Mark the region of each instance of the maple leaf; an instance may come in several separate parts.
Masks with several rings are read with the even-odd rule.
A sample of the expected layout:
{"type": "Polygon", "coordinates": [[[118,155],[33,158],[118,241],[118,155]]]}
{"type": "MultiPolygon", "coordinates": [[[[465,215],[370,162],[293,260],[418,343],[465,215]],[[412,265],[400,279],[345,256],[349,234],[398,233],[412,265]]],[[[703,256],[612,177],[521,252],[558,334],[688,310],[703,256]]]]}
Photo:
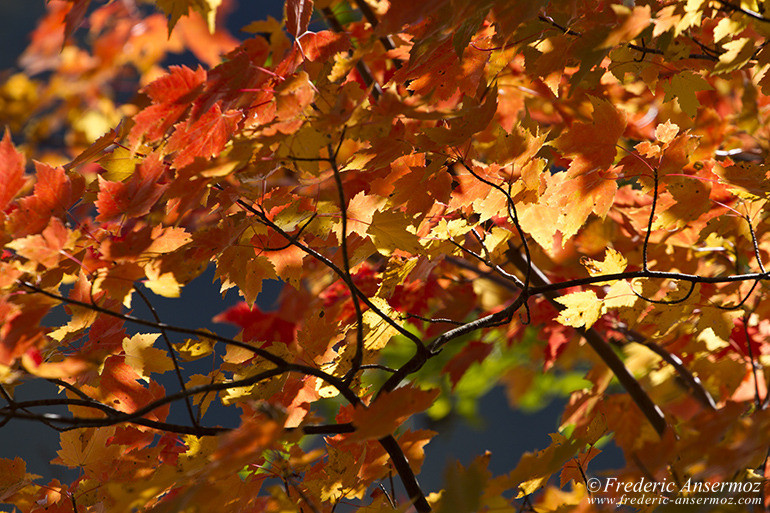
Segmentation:
{"type": "Polygon", "coordinates": [[[567,439],[561,434],[556,433],[550,435],[552,441],[549,447],[535,453],[529,451],[523,455],[516,467],[507,477],[509,486],[519,488],[518,498],[528,495],[545,485],[550,476],[560,470],[566,462],[574,456],[578,448],[578,444],[567,439]]]}
{"type": "Polygon", "coordinates": [[[351,420],[357,429],[352,438],[359,440],[378,439],[390,434],[413,414],[423,411],[432,405],[439,393],[439,389],[423,390],[407,385],[388,393],[384,393],[367,408],[357,407],[351,412],[351,420]]]}
{"type": "Polygon", "coordinates": [[[170,35],[174,27],[181,17],[187,15],[191,9],[196,11],[202,15],[207,21],[210,32],[214,33],[215,27],[216,8],[220,5],[221,0],[153,0],[168,16],[168,30],[170,35]]]}
{"type": "Polygon", "coordinates": [[[671,77],[670,81],[662,83],[665,94],[664,103],[676,99],[682,111],[691,117],[695,117],[698,108],[700,104],[695,93],[698,91],[703,91],[713,89],[706,79],[699,74],[686,70],[671,77]]]}
{"type": "Polygon", "coordinates": [[[632,40],[650,24],[651,20],[651,10],[649,6],[636,6],[631,9],[624,5],[612,5],[611,7],[615,13],[620,19],[618,25],[610,31],[601,45],[601,47],[611,47],[617,45],[622,42],[632,40]]]}
{"type": "Polygon", "coordinates": [[[24,168],[25,160],[23,155],[15,149],[10,137],[10,132],[7,128],[0,144],[0,211],[5,211],[8,205],[21,190],[26,183],[24,176],[24,168]]]}
{"type": "Polygon", "coordinates": [[[13,459],[0,458],[0,501],[7,502],[6,499],[8,499],[28,485],[32,484],[34,480],[38,479],[42,476],[26,473],[26,463],[22,458],[17,457],[13,459]]]}
{"type": "Polygon", "coordinates": [[[113,464],[112,460],[117,458],[122,449],[117,445],[107,445],[106,441],[115,433],[115,426],[105,428],[90,428],[63,433],[60,437],[61,448],[57,453],[57,458],[53,462],[73,468],[81,468],[89,476],[98,476],[102,473],[108,473],[113,464]]]}
{"type": "Polygon", "coordinates": [[[217,156],[223,149],[242,118],[242,114],[236,110],[229,110],[223,113],[219,105],[215,104],[211,109],[195,120],[190,119],[185,123],[175,124],[175,129],[168,142],[167,150],[171,152],[177,152],[173,162],[176,167],[182,167],[193,162],[195,157],[209,158],[217,156]]]}
{"type": "Polygon", "coordinates": [[[581,264],[585,266],[591,276],[597,276],[611,274],[622,273],[625,269],[628,263],[626,259],[618,252],[612,248],[608,248],[605,253],[605,259],[601,262],[583,257],[581,260],[581,264]]]}
{"type": "Polygon", "coordinates": [[[161,335],[157,334],[138,334],[123,340],[123,347],[125,354],[125,361],[137,374],[144,381],[149,382],[150,373],[163,373],[173,369],[173,365],[166,350],[153,347],[155,341],[161,335]]]}
{"type": "Polygon", "coordinates": [[[99,190],[95,204],[99,213],[96,219],[100,221],[118,218],[123,216],[132,217],[146,215],[156,203],[168,186],[162,183],[162,178],[166,172],[166,166],[159,154],[155,153],[144,160],[136,169],[127,182],[112,182],[99,177],[99,190]]]}
{"type": "Polygon", "coordinates": [[[207,77],[206,71],[200,66],[194,71],[185,66],[171,66],[168,73],[147,85],[142,91],[152,99],[153,104],[140,111],[133,119],[134,123],[129,133],[129,138],[135,145],[143,136],[149,141],[159,140],[189,109],[191,101],[195,96],[195,91],[201,88],[207,77]]]}
{"type": "Polygon", "coordinates": [[[367,232],[372,238],[376,248],[383,254],[387,256],[396,250],[400,250],[414,254],[419,254],[422,248],[419,237],[408,230],[410,223],[405,213],[395,211],[379,210],[372,215],[372,224],[368,227],[367,232]]]}
{"type": "MultiPolygon", "coordinates": [[[[461,60],[455,52],[451,38],[447,38],[440,44],[431,49],[420,48],[421,54],[412,55],[409,66],[401,69],[394,75],[392,80],[402,84],[408,81],[408,88],[418,94],[424,96],[432,95],[435,100],[445,100],[459,91],[469,96],[475,96],[481,80],[484,66],[488,57],[486,53],[470,47],[465,51],[461,60]]],[[[416,52],[418,48],[414,47],[412,52],[416,52]]]]}
{"type": "MultiPolygon", "coordinates": [[[[100,376],[98,394],[101,399],[116,409],[125,412],[133,412],[166,394],[163,387],[155,381],[150,381],[147,389],[138,382],[140,376],[125,362],[125,358],[114,356],[106,359],[100,376]]],[[[170,408],[166,405],[156,409],[145,416],[153,420],[163,421],[168,414],[170,408]]]]}
{"type": "Polygon", "coordinates": [[[561,304],[567,307],[560,312],[557,321],[566,326],[590,328],[599,318],[602,313],[602,303],[593,291],[589,290],[567,294],[556,299],[561,304]]]}
{"type": "Polygon", "coordinates": [[[592,97],[591,102],[593,109],[592,119],[589,123],[581,122],[576,123],[555,141],[555,145],[566,156],[572,158],[569,169],[569,176],[575,177],[597,169],[606,169],[611,165],[617,152],[617,143],[626,126],[626,116],[610,102],[592,97]]]}
{"type": "Polygon", "coordinates": [[[560,487],[563,487],[571,481],[575,483],[583,483],[585,479],[584,476],[586,475],[588,463],[602,451],[592,446],[583,454],[580,454],[575,458],[564,465],[560,474],[560,487]]]}
{"type": "Polygon", "coordinates": [[[469,367],[475,363],[483,361],[492,351],[494,345],[478,341],[472,341],[464,346],[462,350],[459,352],[444,366],[443,371],[447,373],[454,389],[469,367]]]}
{"type": "Polygon", "coordinates": [[[225,322],[237,325],[243,329],[243,338],[247,341],[257,340],[263,342],[267,342],[266,347],[275,342],[288,344],[294,339],[295,323],[283,319],[276,313],[265,313],[256,305],[249,307],[247,303],[241,302],[213,318],[214,322],[225,322]]]}
{"type": "MultiPolygon", "coordinates": [[[[0,495],[23,508],[68,508],[75,498],[92,509],[180,511],[193,504],[203,511],[330,510],[342,501],[362,511],[508,511],[513,489],[542,510],[565,511],[586,505],[583,468],[596,453],[593,445],[606,435],[637,464],[617,472],[618,479],[636,479],[640,466],[660,480],[679,474],[716,481],[754,476],[770,443],[770,410],[761,408],[768,387],[754,368],[768,363],[770,312],[766,286],[768,172],[765,151],[770,55],[761,9],[744,1],[739,9],[714,9],[714,2],[520,2],[443,0],[340,3],[335,0],[286,0],[283,20],[249,21],[250,37],[242,43],[218,26],[219,0],[151,0],[165,14],[147,14],[126,2],[50,1],[16,72],[0,79],[0,118],[23,143],[23,156],[6,131],[0,149],[0,381],[9,392],[22,379],[61,379],[66,394],[3,410],[6,420],[33,415],[65,430],[58,461],[82,469],[82,480],[36,486],[14,460],[0,462],[0,495]],[[476,361],[495,369],[482,389],[502,381],[513,404],[563,388],[574,391],[550,448],[524,455],[511,473],[492,478],[488,452],[466,467],[449,465],[443,492],[425,497],[416,482],[432,432],[402,430],[407,417],[430,407],[434,416],[451,409],[451,392],[421,389],[441,382],[460,389],[476,361]],[[214,261],[222,292],[234,287],[247,300],[214,317],[241,329],[238,339],[272,353],[272,359],[197,328],[195,320],[126,312],[144,287],[169,299],[214,261]],[[212,404],[242,410],[240,427],[225,435],[203,416],[212,404]],[[279,279],[285,284],[274,311],[253,307],[265,279],[279,279]],[[163,327],[164,335],[185,334],[170,354],[155,335],[127,333],[133,323],[163,327]],[[180,386],[190,392],[191,422],[169,418],[169,403],[182,397],[180,386]],[[402,479],[409,498],[402,500],[376,487],[389,476],[402,479]],[[153,378],[177,366],[184,382],[167,391],[153,378]],[[174,66],[163,72],[170,53],[184,53],[206,65],[174,66]],[[299,446],[300,438],[327,435],[311,453],[299,446]],[[315,8],[332,29],[310,32],[315,8]],[[576,482],[572,493],[547,485],[560,472],[561,483],[576,482]],[[108,407],[131,414],[150,405],[143,417],[104,414],[108,407]],[[46,410],[65,402],[71,418],[46,410]],[[335,424],[317,417],[331,406],[335,424]],[[82,21],[88,37],[70,37],[82,21]],[[624,341],[621,362],[610,346],[624,341]]],[[[457,410],[472,411],[475,401],[463,394],[457,410]]]]}
{"type": "Polygon", "coordinates": [[[69,38],[82,22],[92,0],[74,0],[70,9],[65,16],[65,26],[64,35],[65,41],[69,38]]]}
{"type": "Polygon", "coordinates": [[[464,513],[471,513],[477,511],[482,504],[482,498],[485,487],[490,478],[490,473],[487,469],[491,453],[478,456],[468,467],[463,467],[458,461],[448,467],[444,476],[446,488],[436,513],[447,513],[451,512],[464,513]]]}
{"type": "Polygon", "coordinates": [[[237,285],[240,293],[248,304],[253,304],[262,288],[263,281],[267,279],[276,279],[275,269],[269,260],[263,256],[256,256],[254,248],[246,246],[229,246],[217,258],[217,267],[215,277],[221,280],[221,292],[237,285]]]}
{"type": "Polygon", "coordinates": [[[301,43],[303,52],[306,58],[311,61],[327,61],[335,55],[339,53],[348,51],[351,47],[350,41],[346,34],[341,34],[326,30],[313,33],[306,33],[297,39],[301,43]]]}

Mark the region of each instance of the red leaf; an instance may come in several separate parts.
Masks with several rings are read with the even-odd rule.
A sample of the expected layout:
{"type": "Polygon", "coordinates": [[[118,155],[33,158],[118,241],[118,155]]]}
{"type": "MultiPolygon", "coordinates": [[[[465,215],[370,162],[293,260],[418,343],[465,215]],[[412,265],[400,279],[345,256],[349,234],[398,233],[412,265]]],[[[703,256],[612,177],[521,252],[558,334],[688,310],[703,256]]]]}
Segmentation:
{"type": "Polygon", "coordinates": [[[194,121],[190,120],[185,124],[178,124],[168,143],[168,151],[177,152],[174,160],[174,164],[178,169],[192,163],[195,157],[209,158],[217,156],[223,149],[242,117],[241,111],[229,110],[223,113],[219,104],[215,104],[210,110],[194,121]]]}
{"type": "Polygon", "coordinates": [[[257,306],[250,308],[247,303],[241,302],[213,318],[214,322],[235,324],[243,329],[243,339],[247,341],[266,341],[265,348],[275,342],[289,344],[294,340],[295,324],[281,318],[275,313],[265,313],[257,306]]]}
{"type": "Polygon", "coordinates": [[[15,149],[11,140],[9,131],[7,128],[5,134],[0,144],[0,211],[4,211],[9,204],[22,188],[25,184],[24,171],[25,157],[15,149]]]}
{"type": "Polygon", "coordinates": [[[305,33],[309,24],[312,15],[314,2],[313,0],[286,0],[285,7],[285,19],[286,27],[290,34],[296,38],[305,33]]]}
{"type": "Polygon", "coordinates": [[[205,70],[199,66],[195,71],[183,66],[170,66],[168,74],[147,85],[143,90],[153,101],[153,105],[146,108],[134,116],[135,123],[130,132],[129,138],[133,145],[143,136],[148,141],[154,141],[161,138],[187,111],[195,95],[206,79],[207,75],[205,70]]]}
{"type": "Polygon", "coordinates": [[[474,363],[483,361],[493,349],[493,345],[491,344],[478,341],[473,341],[469,343],[446,364],[442,370],[448,374],[454,390],[454,388],[470,366],[474,363]]]}
{"type": "Polygon", "coordinates": [[[324,61],[328,60],[337,53],[349,50],[351,46],[349,39],[346,34],[337,33],[327,30],[314,33],[307,33],[300,38],[300,42],[305,56],[309,61],[324,61]]]}
{"type": "Polygon", "coordinates": [[[74,0],[72,7],[67,13],[65,17],[65,41],[68,39],[81,23],[89,7],[91,0],[74,0]]]}
{"type": "Polygon", "coordinates": [[[124,215],[128,217],[137,217],[148,213],[168,186],[159,182],[165,171],[165,165],[158,154],[151,154],[138,166],[128,182],[111,182],[99,177],[99,191],[95,205],[100,214],[95,220],[104,221],[119,217],[124,215]]]}

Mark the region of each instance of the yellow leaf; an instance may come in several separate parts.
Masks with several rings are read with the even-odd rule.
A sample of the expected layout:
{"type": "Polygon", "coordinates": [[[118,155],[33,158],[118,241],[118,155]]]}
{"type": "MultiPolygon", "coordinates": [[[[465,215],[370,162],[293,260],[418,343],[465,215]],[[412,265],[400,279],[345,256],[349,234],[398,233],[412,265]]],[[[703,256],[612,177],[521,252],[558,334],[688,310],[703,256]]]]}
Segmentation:
{"type": "Polygon", "coordinates": [[[113,151],[105,155],[97,161],[107,172],[102,176],[107,180],[115,182],[121,182],[127,179],[133,175],[136,165],[142,160],[133,154],[129,149],[122,147],[118,147],[113,151]]]}
{"type": "Polygon", "coordinates": [[[151,373],[162,373],[174,368],[167,351],[153,347],[154,342],[161,335],[156,333],[152,334],[137,334],[130,338],[125,338],[122,343],[125,354],[125,362],[140,376],[146,381],[149,381],[149,377],[151,373]]]}
{"type": "Polygon", "coordinates": [[[713,29],[713,37],[715,43],[720,43],[724,40],[732,36],[741,32],[745,29],[746,25],[743,16],[736,19],[730,17],[723,17],[713,29]]]}
{"type": "Polygon", "coordinates": [[[372,217],[372,223],[366,231],[371,237],[377,250],[384,255],[388,256],[395,250],[400,250],[414,254],[421,254],[422,248],[419,237],[409,230],[412,227],[409,219],[405,213],[396,211],[376,211],[372,217]]]}
{"type": "Polygon", "coordinates": [[[555,300],[566,307],[566,308],[560,312],[557,321],[565,326],[590,328],[601,316],[602,302],[592,290],[570,293],[555,300]]]}
{"type": "Polygon", "coordinates": [[[106,472],[113,468],[114,462],[118,457],[121,450],[120,446],[116,444],[112,445],[107,445],[107,439],[114,435],[115,426],[99,428],[85,428],[59,433],[61,448],[57,453],[58,457],[51,462],[73,468],[78,468],[88,476],[92,476],[101,472],[106,472]]]}
{"type": "Polygon", "coordinates": [[[699,74],[689,70],[685,70],[673,76],[669,82],[663,81],[662,83],[665,93],[664,102],[668,102],[674,99],[676,99],[682,111],[690,117],[695,117],[699,104],[695,92],[700,91],[713,89],[711,85],[699,74]]]}
{"type": "Polygon", "coordinates": [[[730,336],[735,324],[735,320],[743,314],[740,310],[725,310],[714,307],[707,307],[705,306],[701,308],[700,316],[696,322],[696,330],[704,332],[711,329],[711,334],[725,343],[730,340],[730,336]]]}
{"type": "Polygon", "coordinates": [[[486,486],[490,479],[490,473],[488,469],[488,465],[491,453],[487,452],[479,456],[465,469],[458,461],[447,467],[444,476],[446,488],[442,494],[436,513],[474,513],[481,510],[482,502],[486,486]]]}
{"type": "MultiPolygon", "coordinates": [[[[189,377],[186,382],[187,388],[191,388],[204,385],[209,385],[215,382],[220,382],[224,381],[224,377],[220,374],[215,378],[199,374],[194,374],[189,377]]],[[[208,408],[218,394],[216,391],[203,394],[196,394],[192,396],[193,404],[198,406],[201,416],[205,415],[208,408]]]]}
{"type": "Polygon", "coordinates": [[[165,12],[169,18],[168,23],[169,33],[172,31],[177,22],[181,17],[189,14],[190,9],[197,11],[207,20],[209,30],[213,35],[215,28],[214,26],[217,7],[220,5],[222,0],[155,0],[156,5],[165,12]]]}
{"type": "Polygon", "coordinates": [[[568,440],[558,432],[550,435],[552,442],[549,447],[535,453],[528,452],[523,455],[516,467],[508,476],[509,486],[519,488],[518,498],[532,493],[544,485],[552,475],[561,469],[565,463],[573,457],[584,443],[568,440]]]}
{"type": "Polygon", "coordinates": [[[376,296],[382,298],[390,298],[392,295],[396,286],[403,284],[408,276],[417,264],[419,258],[404,259],[397,257],[391,257],[383,274],[382,282],[376,296]]]}
{"type": "Polygon", "coordinates": [[[239,245],[226,248],[217,258],[217,266],[215,277],[221,280],[221,293],[234,286],[238,287],[240,293],[249,305],[253,304],[262,287],[263,279],[278,279],[273,265],[265,256],[257,256],[254,247],[239,245]]]}
{"type": "MultiPolygon", "coordinates": [[[[364,323],[364,347],[369,350],[377,350],[381,349],[389,342],[390,338],[399,332],[377,313],[371,309],[364,312],[362,316],[364,323]]],[[[393,310],[384,298],[374,297],[369,300],[385,315],[393,319],[393,310]]]]}
{"type": "Polygon", "coordinates": [[[639,298],[632,292],[630,284],[626,281],[618,281],[611,284],[607,291],[603,300],[604,309],[624,307],[632,307],[639,298]]]}
{"type": "Polygon", "coordinates": [[[173,273],[169,272],[160,274],[155,266],[147,266],[146,269],[147,279],[143,284],[154,293],[163,297],[172,298],[180,297],[181,286],[176,279],[173,273]]]}
{"type": "Polygon", "coordinates": [[[719,56],[719,62],[715,65],[713,73],[716,74],[726,73],[740,69],[751,60],[756,49],[752,39],[748,38],[741,38],[723,44],[723,47],[726,51],[719,56]]]}
{"type": "Polygon", "coordinates": [[[188,361],[194,360],[208,355],[213,352],[213,344],[210,339],[203,338],[199,339],[188,339],[182,344],[176,346],[176,349],[182,359],[188,361]]]}
{"type": "Polygon", "coordinates": [[[609,247],[606,251],[604,261],[600,261],[589,259],[584,256],[581,260],[581,264],[585,266],[591,276],[597,276],[620,273],[624,271],[627,265],[627,261],[619,252],[609,247]]]}

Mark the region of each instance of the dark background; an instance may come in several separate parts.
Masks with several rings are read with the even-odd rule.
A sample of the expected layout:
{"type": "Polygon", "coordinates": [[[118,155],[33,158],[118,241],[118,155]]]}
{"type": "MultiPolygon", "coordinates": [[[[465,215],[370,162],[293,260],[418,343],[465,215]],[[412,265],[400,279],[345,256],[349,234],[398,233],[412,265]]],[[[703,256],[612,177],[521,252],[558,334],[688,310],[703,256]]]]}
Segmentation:
{"type": "MultiPolygon", "coordinates": [[[[492,452],[490,467],[494,476],[510,471],[524,452],[546,448],[550,442],[548,434],[557,431],[564,402],[556,401],[537,412],[528,414],[510,409],[502,389],[498,387],[482,398],[479,406],[480,426],[475,429],[458,417],[433,427],[424,417],[412,422],[412,428],[435,427],[441,432],[426,448],[426,460],[420,480],[426,493],[442,487],[444,468],[447,462],[458,459],[465,465],[488,449],[492,452]]],[[[212,284],[213,272],[209,270],[185,288],[180,299],[157,298],[148,292],[164,321],[192,328],[209,328],[227,336],[235,333],[231,327],[210,322],[212,317],[237,301],[237,296],[233,292],[222,300],[218,282],[212,284]]],[[[51,478],[68,480],[78,476],[77,471],[49,464],[59,447],[57,433],[41,424],[14,419],[0,430],[0,457],[12,458],[20,455],[27,463],[27,471],[44,477],[44,482],[51,478]]],[[[0,0],[0,70],[13,69],[17,58],[28,42],[27,36],[44,10],[44,0],[29,1],[0,0]]],[[[243,0],[229,19],[229,29],[238,37],[240,27],[269,15],[281,19],[283,5],[281,1],[243,0]]],[[[54,396],[55,389],[40,383],[31,383],[17,388],[18,400],[54,396]]],[[[618,449],[608,447],[592,464],[592,469],[620,467],[624,463],[618,449]]],[[[267,308],[274,300],[280,285],[269,284],[257,303],[267,308]]],[[[217,417],[217,424],[234,425],[238,416],[232,411],[217,417]]],[[[149,314],[136,299],[134,314],[148,318],[149,314]]],[[[189,56],[173,56],[167,64],[188,63],[189,56]]],[[[182,423],[186,419],[178,404],[176,410],[171,415],[182,423]]],[[[172,380],[166,385],[168,390],[174,385],[172,380]]]]}

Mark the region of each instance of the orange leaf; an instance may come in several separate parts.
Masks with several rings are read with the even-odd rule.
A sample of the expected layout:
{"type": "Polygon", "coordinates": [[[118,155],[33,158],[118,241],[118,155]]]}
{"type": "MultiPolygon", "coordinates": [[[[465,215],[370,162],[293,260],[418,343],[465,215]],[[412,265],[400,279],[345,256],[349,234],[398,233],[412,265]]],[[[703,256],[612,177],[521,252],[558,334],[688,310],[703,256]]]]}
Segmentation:
{"type": "Polygon", "coordinates": [[[382,395],[367,408],[357,406],[351,414],[351,419],[357,430],[351,437],[358,440],[378,439],[390,434],[413,414],[423,411],[430,407],[440,393],[440,389],[424,390],[408,385],[382,395]]]}
{"type": "Polygon", "coordinates": [[[143,90],[153,101],[153,105],[149,106],[133,117],[134,124],[129,134],[129,139],[132,145],[136,145],[143,136],[148,141],[155,141],[163,137],[167,130],[177,123],[189,108],[194,94],[206,79],[206,71],[200,66],[194,71],[184,66],[170,66],[168,74],[150,83],[143,90]]]}
{"type": "Polygon", "coordinates": [[[305,56],[309,61],[327,61],[337,53],[344,52],[350,49],[351,45],[349,39],[346,34],[340,34],[327,30],[314,33],[307,33],[300,38],[300,42],[305,56]]]}
{"type": "Polygon", "coordinates": [[[578,122],[560,136],[555,143],[558,149],[562,151],[565,156],[573,158],[569,168],[569,175],[573,177],[597,169],[607,169],[612,163],[617,152],[616,145],[626,126],[626,116],[608,101],[591,97],[593,113],[590,123],[578,122]]]}
{"type": "Polygon", "coordinates": [[[219,104],[215,104],[211,109],[195,121],[190,120],[185,124],[177,124],[174,132],[168,142],[168,151],[177,153],[174,159],[174,164],[178,169],[192,163],[195,157],[209,158],[217,156],[224,148],[242,118],[242,114],[236,110],[229,110],[223,113],[219,104]]]}
{"type": "Polygon", "coordinates": [[[23,155],[15,149],[10,137],[10,132],[7,128],[5,134],[0,144],[0,211],[4,211],[8,205],[18,193],[26,183],[24,176],[24,169],[25,159],[23,155]]]}
{"type": "Polygon", "coordinates": [[[96,221],[105,221],[123,216],[130,217],[137,217],[147,214],[155,204],[168,186],[160,183],[166,167],[159,154],[155,153],[148,156],[136,169],[127,183],[112,182],[99,177],[99,191],[95,205],[99,212],[96,221]]]}

